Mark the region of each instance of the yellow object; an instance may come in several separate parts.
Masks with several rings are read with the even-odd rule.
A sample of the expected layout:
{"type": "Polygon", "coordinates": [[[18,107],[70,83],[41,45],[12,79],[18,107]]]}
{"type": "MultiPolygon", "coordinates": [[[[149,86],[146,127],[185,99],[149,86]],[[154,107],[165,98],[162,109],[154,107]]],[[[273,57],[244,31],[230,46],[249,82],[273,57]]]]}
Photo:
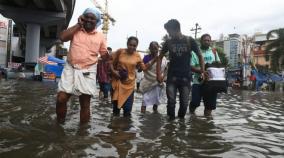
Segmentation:
{"type": "Polygon", "coordinates": [[[42,77],[44,78],[42,79],[55,80],[56,79],[56,75],[54,73],[50,72],[44,72],[42,77]]]}

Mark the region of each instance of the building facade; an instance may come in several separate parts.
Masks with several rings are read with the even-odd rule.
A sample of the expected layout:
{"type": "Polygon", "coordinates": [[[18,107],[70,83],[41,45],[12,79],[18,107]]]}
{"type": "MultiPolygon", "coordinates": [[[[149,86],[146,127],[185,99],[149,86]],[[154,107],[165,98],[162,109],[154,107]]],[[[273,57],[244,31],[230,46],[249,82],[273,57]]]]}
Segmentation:
{"type": "Polygon", "coordinates": [[[8,32],[9,20],[4,17],[0,14],[0,67],[6,67],[7,63],[7,53],[8,49],[7,51],[8,41],[8,32]]]}
{"type": "Polygon", "coordinates": [[[230,67],[232,68],[236,68],[240,67],[241,49],[242,49],[241,36],[238,34],[229,34],[229,36],[228,38],[224,40],[224,52],[228,58],[230,67]]]}
{"type": "Polygon", "coordinates": [[[265,67],[269,69],[271,68],[271,64],[270,61],[271,55],[270,53],[265,51],[267,44],[271,41],[276,39],[277,38],[272,38],[269,40],[267,40],[266,35],[268,34],[258,33],[253,36],[253,46],[252,50],[253,54],[253,64],[257,66],[260,66],[265,67]],[[267,59],[266,57],[267,55],[267,59]]]}

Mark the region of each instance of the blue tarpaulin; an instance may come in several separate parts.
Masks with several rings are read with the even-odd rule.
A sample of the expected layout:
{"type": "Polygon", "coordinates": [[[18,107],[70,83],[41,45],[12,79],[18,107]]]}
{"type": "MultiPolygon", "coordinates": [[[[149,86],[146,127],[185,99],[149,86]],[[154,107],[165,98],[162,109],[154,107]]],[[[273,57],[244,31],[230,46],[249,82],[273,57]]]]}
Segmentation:
{"type": "Polygon", "coordinates": [[[64,67],[63,64],[65,64],[65,61],[61,59],[57,58],[53,56],[48,56],[48,61],[51,61],[57,63],[57,65],[53,65],[47,64],[44,65],[44,71],[47,72],[53,72],[56,76],[57,77],[61,77],[62,72],[64,67]]]}
{"type": "Polygon", "coordinates": [[[274,74],[273,73],[270,77],[271,80],[275,82],[280,81],[284,80],[283,79],[280,75],[274,74]]]}
{"type": "Polygon", "coordinates": [[[61,59],[57,58],[53,56],[48,55],[48,61],[50,61],[60,64],[65,64],[65,61],[61,59]]]}
{"type": "Polygon", "coordinates": [[[276,74],[274,74],[266,72],[261,72],[254,69],[252,70],[252,74],[256,76],[256,89],[259,90],[259,89],[262,85],[263,83],[274,82],[283,81],[283,79],[280,75],[276,74]]]}
{"type": "Polygon", "coordinates": [[[47,72],[53,72],[56,76],[57,77],[61,77],[61,74],[63,70],[64,66],[62,65],[50,65],[46,64],[44,67],[44,71],[47,72]]]}

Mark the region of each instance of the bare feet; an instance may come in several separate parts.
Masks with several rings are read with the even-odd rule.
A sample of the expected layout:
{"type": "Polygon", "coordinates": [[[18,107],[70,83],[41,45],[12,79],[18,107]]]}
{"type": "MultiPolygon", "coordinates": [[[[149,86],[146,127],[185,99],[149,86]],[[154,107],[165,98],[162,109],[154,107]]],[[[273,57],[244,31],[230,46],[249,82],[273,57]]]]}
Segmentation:
{"type": "Polygon", "coordinates": [[[205,109],[204,112],[204,116],[212,116],[212,110],[210,109],[205,109]]]}
{"type": "Polygon", "coordinates": [[[146,111],[146,106],[141,106],[141,113],[145,113],[146,111]]]}
{"type": "Polygon", "coordinates": [[[196,107],[194,107],[190,105],[189,109],[190,113],[191,114],[195,114],[196,107]]]}
{"type": "Polygon", "coordinates": [[[99,93],[99,99],[102,99],[104,96],[103,92],[101,90],[99,93]]]}
{"type": "Polygon", "coordinates": [[[158,109],[158,106],[154,104],[153,107],[153,112],[157,113],[158,112],[157,107],[158,109]]]}

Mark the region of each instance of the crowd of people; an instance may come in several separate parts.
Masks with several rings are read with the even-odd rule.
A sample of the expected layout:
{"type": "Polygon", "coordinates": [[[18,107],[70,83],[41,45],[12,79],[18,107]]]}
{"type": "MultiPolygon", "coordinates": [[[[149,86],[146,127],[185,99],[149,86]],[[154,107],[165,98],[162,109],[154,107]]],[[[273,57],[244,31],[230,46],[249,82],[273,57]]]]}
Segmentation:
{"type": "Polygon", "coordinates": [[[108,98],[111,93],[111,102],[113,110],[113,115],[120,115],[121,108],[123,111],[123,117],[130,117],[134,100],[135,87],[137,88],[137,92],[142,93],[142,99],[141,112],[145,113],[146,107],[152,106],[154,112],[158,112],[158,106],[166,100],[167,108],[167,114],[170,119],[175,119],[176,96],[179,96],[179,108],[177,117],[183,119],[189,109],[190,113],[193,114],[203,98],[205,108],[204,115],[210,116],[212,110],[216,109],[217,93],[204,93],[202,86],[210,77],[205,68],[205,64],[215,62],[220,62],[218,55],[210,46],[211,38],[210,34],[204,34],[201,38],[201,46],[199,47],[196,41],[190,37],[182,34],[179,21],[175,19],[170,20],[163,25],[169,36],[169,38],[160,46],[158,42],[152,41],[149,45],[149,54],[142,59],[136,49],[139,43],[138,38],[133,36],[129,37],[126,43],[127,47],[113,51],[107,44],[103,34],[96,29],[101,23],[101,13],[95,8],[88,8],[84,12],[78,19],[78,23],[62,32],[60,38],[62,42],[71,41],[69,52],[67,56],[67,62],[65,66],[60,80],[58,84],[58,91],[56,105],[57,122],[64,123],[67,111],[67,102],[71,95],[79,96],[80,108],[80,123],[88,122],[90,118],[90,99],[97,93],[96,86],[97,82],[100,88],[99,93],[100,98],[108,98]],[[191,82],[193,85],[191,89],[191,82]],[[141,75],[142,71],[144,75],[141,75]]]}

